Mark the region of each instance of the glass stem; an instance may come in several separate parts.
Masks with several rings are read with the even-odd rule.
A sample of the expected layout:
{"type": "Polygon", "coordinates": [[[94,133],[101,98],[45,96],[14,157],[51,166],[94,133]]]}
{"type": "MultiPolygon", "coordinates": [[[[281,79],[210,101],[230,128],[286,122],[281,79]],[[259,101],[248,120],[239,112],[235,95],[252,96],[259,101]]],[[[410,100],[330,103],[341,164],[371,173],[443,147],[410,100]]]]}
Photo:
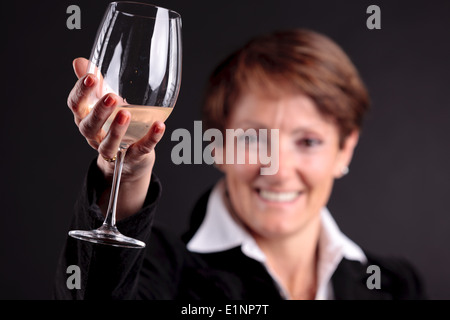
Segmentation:
{"type": "Polygon", "coordinates": [[[119,148],[116,158],[114,171],[112,185],[107,213],[102,227],[115,228],[116,222],[116,211],[120,182],[123,165],[124,160],[127,149],[125,148],[119,148]]]}

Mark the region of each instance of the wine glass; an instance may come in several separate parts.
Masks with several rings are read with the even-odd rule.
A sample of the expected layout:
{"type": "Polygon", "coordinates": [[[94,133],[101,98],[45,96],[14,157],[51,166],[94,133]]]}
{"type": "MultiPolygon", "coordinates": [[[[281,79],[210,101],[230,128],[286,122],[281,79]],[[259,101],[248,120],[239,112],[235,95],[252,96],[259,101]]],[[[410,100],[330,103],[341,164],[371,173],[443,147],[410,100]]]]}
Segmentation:
{"type": "Polygon", "coordinates": [[[174,107],[179,92],[181,79],[181,16],[174,11],[152,5],[133,2],[113,2],[108,5],[94,43],[87,72],[95,75],[98,79],[97,89],[90,95],[90,108],[107,93],[113,93],[119,97],[120,103],[101,129],[107,131],[118,111],[125,108],[131,115],[130,124],[117,153],[111,191],[107,213],[102,226],[94,230],[72,230],[68,234],[77,239],[114,246],[133,248],[145,248],[145,242],[122,235],[116,227],[116,207],[124,158],[128,147],[146,134],[155,121],[165,121],[174,107]]]}

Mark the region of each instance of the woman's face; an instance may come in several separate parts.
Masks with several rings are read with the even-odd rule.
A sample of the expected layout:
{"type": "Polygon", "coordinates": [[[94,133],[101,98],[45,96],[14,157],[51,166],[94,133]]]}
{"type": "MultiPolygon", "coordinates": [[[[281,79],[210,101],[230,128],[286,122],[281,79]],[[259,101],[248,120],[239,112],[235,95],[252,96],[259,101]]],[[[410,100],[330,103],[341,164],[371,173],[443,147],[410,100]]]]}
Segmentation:
{"type": "Polygon", "coordinates": [[[319,215],[321,208],[326,205],[330,196],[334,179],[340,177],[343,170],[349,163],[359,135],[355,132],[346,139],[343,148],[339,148],[339,136],[337,126],[319,113],[314,103],[309,97],[302,95],[288,95],[274,98],[263,94],[247,93],[239,99],[233,109],[226,127],[230,129],[256,129],[279,129],[278,151],[279,161],[278,173],[271,175],[260,175],[260,164],[225,164],[219,166],[224,173],[232,207],[239,218],[250,230],[254,235],[266,238],[283,237],[298,233],[319,215]]]}

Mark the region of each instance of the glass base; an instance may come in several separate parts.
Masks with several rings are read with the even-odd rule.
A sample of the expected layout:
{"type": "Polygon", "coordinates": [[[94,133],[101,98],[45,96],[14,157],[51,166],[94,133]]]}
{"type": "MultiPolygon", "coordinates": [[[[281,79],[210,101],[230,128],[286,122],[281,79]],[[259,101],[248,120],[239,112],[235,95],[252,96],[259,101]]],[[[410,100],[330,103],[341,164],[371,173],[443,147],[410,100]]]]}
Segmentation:
{"type": "Polygon", "coordinates": [[[118,231],[116,227],[111,227],[104,225],[99,228],[94,230],[87,231],[83,230],[73,230],[69,232],[69,236],[81,240],[88,241],[94,243],[119,247],[131,248],[135,248],[137,249],[145,247],[145,243],[139,240],[124,236],[118,231]]]}

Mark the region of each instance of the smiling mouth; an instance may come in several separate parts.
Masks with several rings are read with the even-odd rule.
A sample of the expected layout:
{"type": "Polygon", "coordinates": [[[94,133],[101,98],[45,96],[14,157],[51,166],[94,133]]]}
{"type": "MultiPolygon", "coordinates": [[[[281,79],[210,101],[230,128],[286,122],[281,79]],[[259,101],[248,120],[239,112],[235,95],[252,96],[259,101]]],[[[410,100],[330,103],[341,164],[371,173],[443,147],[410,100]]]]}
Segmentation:
{"type": "Polygon", "coordinates": [[[279,203],[287,202],[291,202],[297,199],[298,197],[302,192],[298,191],[286,192],[277,192],[259,189],[256,190],[259,196],[264,200],[272,202],[281,202],[279,203]]]}

